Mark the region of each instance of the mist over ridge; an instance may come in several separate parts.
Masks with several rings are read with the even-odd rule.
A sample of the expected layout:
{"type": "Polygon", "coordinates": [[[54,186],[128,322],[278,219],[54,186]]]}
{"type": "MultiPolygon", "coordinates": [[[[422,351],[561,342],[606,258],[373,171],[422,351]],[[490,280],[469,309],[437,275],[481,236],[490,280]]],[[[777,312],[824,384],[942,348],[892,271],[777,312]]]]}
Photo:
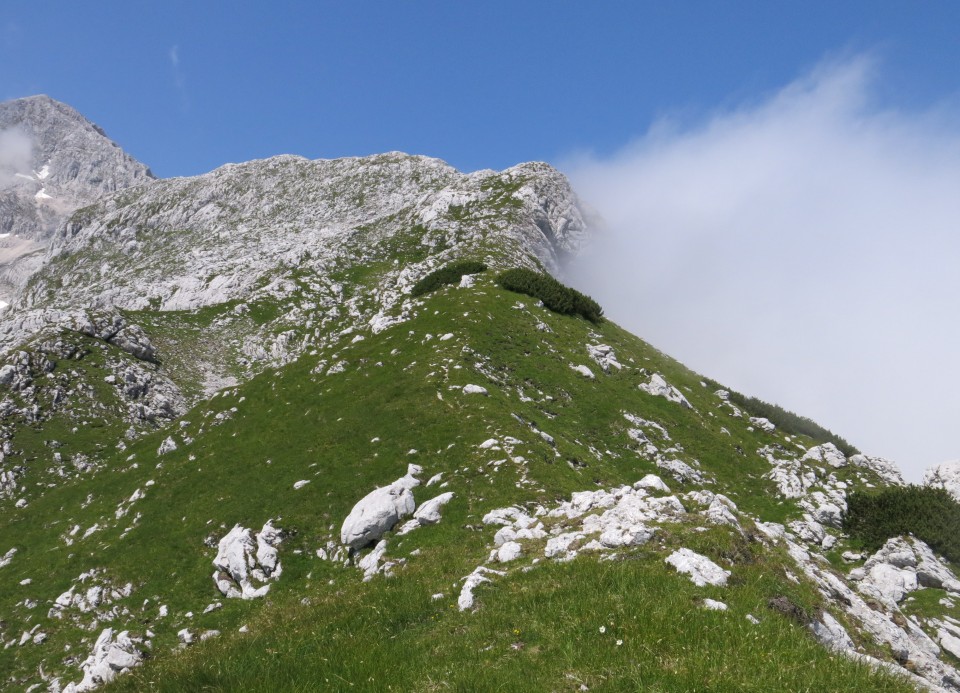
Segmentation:
{"type": "Polygon", "coordinates": [[[602,302],[609,316],[706,375],[817,420],[868,452],[896,460],[910,480],[918,482],[926,466],[959,456],[954,433],[959,401],[960,366],[956,359],[960,330],[955,320],[960,281],[954,265],[960,249],[956,228],[960,215],[960,115],[950,104],[912,112],[887,108],[876,96],[883,67],[867,55],[825,63],[767,98],[716,111],[692,123],[666,117],[612,156],[580,155],[562,165],[583,199],[597,209],[605,222],[588,252],[568,270],[576,285],[602,302]]]}

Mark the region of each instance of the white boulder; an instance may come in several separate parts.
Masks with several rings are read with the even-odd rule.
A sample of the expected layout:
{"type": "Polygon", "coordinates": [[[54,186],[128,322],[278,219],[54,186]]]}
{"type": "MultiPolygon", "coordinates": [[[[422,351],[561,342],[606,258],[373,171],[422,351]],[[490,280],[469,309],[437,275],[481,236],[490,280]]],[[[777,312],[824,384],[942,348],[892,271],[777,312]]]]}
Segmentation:
{"type": "Polygon", "coordinates": [[[383,534],[390,530],[403,518],[413,513],[416,507],[414,497],[410,489],[402,485],[393,484],[374,490],[357,503],[344,521],[340,533],[341,542],[352,549],[357,549],[379,540],[383,534]]]}
{"type": "Polygon", "coordinates": [[[821,444],[808,449],[801,459],[803,461],[818,463],[824,463],[836,468],[840,468],[847,465],[847,459],[839,449],[832,443],[821,444]]]}
{"type": "Polygon", "coordinates": [[[451,500],[454,496],[454,492],[445,492],[427,501],[417,508],[412,517],[421,524],[434,524],[440,521],[441,517],[441,508],[451,500]]]}
{"type": "Polygon", "coordinates": [[[157,455],[163,455],[176,450],[177,449],[177,445],[175,441],[172,437],[168,436],[161,444],[158,448],[157,455]]]}
{"type": "Polygon", "coordinates": [[[497,561],[501,563],[509,562],[518,558],[522,555],[522,548],[519,543],[512,541],[508,541],[501,545],[496,554],[497,561]]]}
{"type": "Polygon", "coordinates": [[[774,432],[776,430],[776,426],[766,418],[762,417],[750,417],[749,420],[751,424],[764,431],[770,433],[774,432]]]}
{"type": "Polygon", "coordinates": [[[640,480],[634,483],[633,487],[636,489],[644,488],[653,491],[659,491],[665,493],[670,493],[670,489],[661,478],[654,474],[648,474],[640,480]]]}
{"type": "Polygon", "coordinates": [[[584,377],[588,379],[595,379],[595,376],[591,369],[585,365],[570,364],[570,368],[578,373],[584,377]]]}
{"type": "Polygon", "coordinates": [[[596,345],[587,345],[587,350],[591,358],[606,372],[610,372],[611,368],[621,369],[622,365],[617,360],[614,350],[609,345],[601,344],[596,345]]]}
{"type": "Polygon", "coordinates": [[[218,589],[225,597],[232,598],[251,599],[264,596],[270,589],[268,581],[277,579],[283,571],[276,547],[281,541],[281,532],[268,520],[256,536],[251,529],[236,525],[230,531],[219,543],[217,555],[213,562],[215,569],[213,579],[218,589]]]}
{"type": "Polygon", "coordinates": [[[708,584],[718,586],[725,586],[731,572],[723,569],[708,558],[683,547],[666,558],[665,562],[672,566],[679,572],[688,575],[691,581],[698,586],[704,586],[708,584]]]}
{"type": "Polygon", "coordinates": [[[388,544],[386,540],[380,540],[371,552],[362,558],[357,565],[364,573],[363,581],[370,581],[380,570],[380,563],[385,555],[388,544]]]}
{"type": "Polygon", "coordinates": [[[638,387],[649,394],[666,398],[669,401],[677,403],[687,408],[693,408],[683,394],[675,387],[671,386],[658,372],[651,375],[648,383],[640,384],[638,387]]]}
{"type": "Polygon", "coordinates": [[[111,681],[119,674],[139,664],[144,659],[144,654],[138,647],[143,643],[140,639],[131,637],[128,631],[122,631],[114,637],[114,630],[106,627],[98,637],[91,653],[81,665],[83,672],[83,679],[78,683],[70,683],[63,689],[63,693],[78,693],[92,690],[111,681]]]}
{"type": "Polygon", "coordinates": [[[887,541],[883,547],[867,559],[862,568],[851,571],[850,578],[859,581],[858,589],[864,594],[875,597],[891,605],[898,603],[909,593],[923,587],[932,587],[960,593],[960,582],[946,564],[923,542],[914,538],[895,537],[887,541]]]}
{"type": "Polygon", "coordinates": [[[488,390],[481,386],[473,384],[468,384],[463,387],[462,392],[465,394],[473,394],[488,395],[488,390]]]}

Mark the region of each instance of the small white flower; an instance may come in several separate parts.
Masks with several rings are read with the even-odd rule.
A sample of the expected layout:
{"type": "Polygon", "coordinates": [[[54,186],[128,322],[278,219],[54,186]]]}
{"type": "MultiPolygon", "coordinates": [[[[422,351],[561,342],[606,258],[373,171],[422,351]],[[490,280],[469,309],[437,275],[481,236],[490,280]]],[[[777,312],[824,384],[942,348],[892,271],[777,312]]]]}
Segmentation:
{"type": "Polygon", "coordinates": [[[623,644],[623,640],[622,639],[618,639],[616,642],[617,647],[618,646],[620,646],[623,644]]]}
{"type": "Polygon", "coordinates": [[[607,631],[606,630],[605,626],[600,626],[599,628],[599,632],[602,634],[603,634],[607,631]]]}

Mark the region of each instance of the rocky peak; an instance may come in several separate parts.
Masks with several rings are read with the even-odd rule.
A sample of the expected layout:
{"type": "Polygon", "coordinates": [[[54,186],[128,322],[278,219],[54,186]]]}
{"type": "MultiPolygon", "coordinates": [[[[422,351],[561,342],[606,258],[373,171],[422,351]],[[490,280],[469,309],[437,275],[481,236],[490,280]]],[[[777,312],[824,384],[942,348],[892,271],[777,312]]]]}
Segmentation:
{"type": "Polygon", "coordinates": [[[45,95],[39,95],[0,103],[0,299],[6,305],[14,292],[42,262],[42,251],[56,227],[74,211],[103,195],[137,184],[153,180],[152,173],[107,137],[102,129],[89,121],[72,108],[45,95]]]}
{"type": "MultiPolygon", "coordinates": [[[[137,161],[106,136],[103,130],[69,106],[44,95],[39,95],[0,103],[0,132],[4,132],[5,142],[18,149],[9,160],[5,155],[0,164],[4,168],[5,191],[12,188],[24,193],[31,193],[36,204],[71,207],[91,201],[101,195],[153,179],[153,175],[146,166],[137,161]]],[[[43,228],[32,230],[40,235],[53,229],[43,228]]],[[[10,225],[13,220],[1,219],[4,226],[10,225]]]]}

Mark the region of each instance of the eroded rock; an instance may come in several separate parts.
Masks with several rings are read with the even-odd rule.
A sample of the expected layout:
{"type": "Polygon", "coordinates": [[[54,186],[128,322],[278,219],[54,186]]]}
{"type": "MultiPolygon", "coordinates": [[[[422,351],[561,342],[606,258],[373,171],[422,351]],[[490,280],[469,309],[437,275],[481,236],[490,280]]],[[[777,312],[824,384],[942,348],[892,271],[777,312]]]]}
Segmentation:
{"type": "Polygon", "coordinates": [[[282,572],[282,567],[276,547],[282,540],[281,531],[268,520],[256,536],[251,529],[236,525],[230,531],[219,543],[217,555],[213,562],[215,569],[213,579],[219,591],[227,598],[253,599],[264,596],[269,590],[271,581],[278,579],[282,572]]]}

